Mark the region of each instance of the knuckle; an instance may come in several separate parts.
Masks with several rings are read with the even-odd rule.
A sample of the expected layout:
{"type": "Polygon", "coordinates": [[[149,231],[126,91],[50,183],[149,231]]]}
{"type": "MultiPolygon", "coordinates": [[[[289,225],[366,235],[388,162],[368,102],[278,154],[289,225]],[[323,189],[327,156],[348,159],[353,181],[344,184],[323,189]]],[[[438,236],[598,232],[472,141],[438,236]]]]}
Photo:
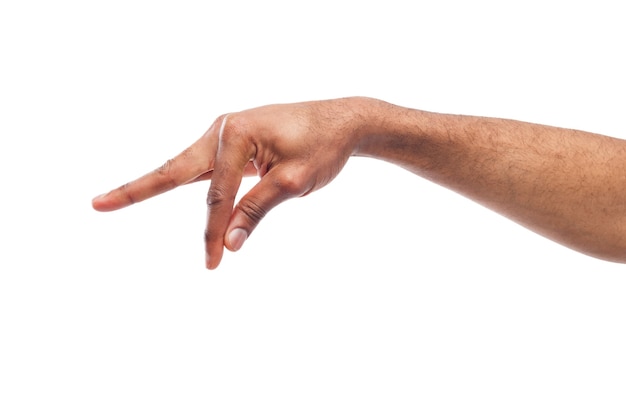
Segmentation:
{"type": "Polygon", "coordinates": [[[301,171],[288,171],[283,173],[275,179],[274,184],[279,190],[281,194],[285,195],[289,197],[297,197],[302,195],[306,192],[307,184],[305,177],[301,171]]]}
{"type": "Polygon", "coordinates": [[[210,126],[208,131],[214,130],[220,128],[223,122],[224,118],[225,118],[228,116],[228,112],[217,117],[210,126]]]}
{"type": "Polygon", "coordinates": [[[158,176],[162,178],[163,182],[173,188],[179,186],[178,182],[177,182],[172,174],[173,167],[175,163],[175,159],[168,159],[165,163],[155,170],[155,172],[158,176]]]}
{"type": "Polygon", "coordinates": [[[224,119],[228,116],[229,116],[229,113],[224,113],[217,117],[213,123],[212,127],[214,127],[219,128],[222,124],[224,119]]]}
{"type": "Polygon", "coordinates": [[[136,203],[136,199],[135,199],[130,191],[130,184],[132,183],[127,183],[117,188],[127,201],[131,205],[136,203]]]}
{"type": "Polygon", "coordinates": [[[238,113],[232,113],[220,117],[220,131],[219,140],[223,143],[236,141],[238,139],[247,138],[248,127],[249,123],[247,122],[246,117],[238,113]]]}
{"type": "Polygon", "coordinates": [[[225,189],[214,183],[209,189],[207,195],[207,199],[206,203],[209,208],[218,206],[222,204],[227,201],[227,194],[225,189]]]}
{"type": "Polygon", "coordinates": [[[266,215],[268,211],[260,204],[253,200],[248,198],[248,199],[241,200],[237,206],[237,209],[241,212],[255,224],[260,222],[266,215]]]}

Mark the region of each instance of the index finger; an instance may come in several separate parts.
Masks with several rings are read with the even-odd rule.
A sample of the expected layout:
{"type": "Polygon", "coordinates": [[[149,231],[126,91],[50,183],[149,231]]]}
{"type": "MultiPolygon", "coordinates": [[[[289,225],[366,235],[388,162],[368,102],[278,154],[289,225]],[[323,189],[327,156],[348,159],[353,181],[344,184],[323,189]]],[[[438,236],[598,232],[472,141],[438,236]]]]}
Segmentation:
{"type": "Polygon", "coordinates": [[[212,142],[204,140],[206,135],[174,158],[169,160],[157,169],[117,188],[105,194],[95,197],[92,201],[93,209],[100,211],[111,211],[120,209],[168,191],[191,181],[210,170],[211,153],[206,148],[212,142]]]}

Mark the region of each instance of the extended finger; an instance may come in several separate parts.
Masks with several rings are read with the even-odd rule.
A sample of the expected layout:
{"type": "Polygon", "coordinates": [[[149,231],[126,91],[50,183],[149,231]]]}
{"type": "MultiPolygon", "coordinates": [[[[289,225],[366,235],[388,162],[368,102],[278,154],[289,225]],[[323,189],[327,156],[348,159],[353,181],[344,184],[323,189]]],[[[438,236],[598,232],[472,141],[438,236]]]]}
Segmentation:
{"type": "Polygon", "coordinates": [[[223,255],[224,241],[224,235],[232,213],[235,198],[244,172],[254,156],[255,149],[237,123],[226,117],[222,122],[218,140],[218,147],[209,190],[207,198],[208,212],[207,226],[205,232],[206,267],[210,269],[216,268],[219,264],[223,255]]]}
{"type": "Polygon", "coordinates": [[[201,138],[177,156],[155,170],[133,181],[123,185],[105,194],[100,195],[92,200],[92,206],[98,211],[110,211],[122,208],[170,190],[184,184],[191,182],[196,178],[210,171],[212,167],[217,146],[218,132],[225,115],[218,118],[204,134],[201,138]]]}
{"type": "Polygon", "coordinates": [[[93,208],[99,211],[110,211],[119,209],[144,200],[170,190],[188,182],[198,176],[207,171],[207,155],[200,155],[195,144],[174,158],[169,160],[159,168],[135,180],[125,184],[103,195],[97,197],[92,200],[93,208]]]}

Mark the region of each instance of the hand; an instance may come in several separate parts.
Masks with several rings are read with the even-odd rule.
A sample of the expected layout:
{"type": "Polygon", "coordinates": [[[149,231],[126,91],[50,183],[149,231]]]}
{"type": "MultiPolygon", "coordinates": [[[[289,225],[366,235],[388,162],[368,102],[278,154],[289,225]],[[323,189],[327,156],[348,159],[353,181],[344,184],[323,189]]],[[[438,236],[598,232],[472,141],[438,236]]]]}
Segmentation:
{"type": "Polygon", "coordinates": [[[212,180],[207,196],[208,220],[205,235],[206,265],[210,270],[216,268],[221,261],[224,246],[232,251],[238,250],[268,211],[289,198],[303,196],[326,185],[338,174],[357,147],[368,99],[350,98],[334,100],[267,106],[220,116],[201,138],[180,154],[152,172],[92,200],[93,208],[100,211],[116,210],[144,200],[182,185],[203,180],[212,180]],[[260,181],[234,206],[236,195],[243,175],[259,175],[260,181]]]}

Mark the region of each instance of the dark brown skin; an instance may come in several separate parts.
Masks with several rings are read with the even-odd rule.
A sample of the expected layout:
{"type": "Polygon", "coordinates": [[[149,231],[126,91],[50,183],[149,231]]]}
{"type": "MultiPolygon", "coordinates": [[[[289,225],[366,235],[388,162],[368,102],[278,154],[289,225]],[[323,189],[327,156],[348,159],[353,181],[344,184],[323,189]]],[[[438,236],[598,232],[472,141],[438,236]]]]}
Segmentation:
{"type": "Polygon", "coordinates": [[[265,106],[219,117],[202,137],[179,155],[156,170],[93,200],[93,207],[100,211],[116,210],[190,182],[211,179],[208,195],[208,219],[206,231],[206,267],[213,270],[220,264],[224,248],[237,251],[268,211],[289,198],[303,196],[324,186],[334,179],[351,156],[367,156],[390,162],[468,197],[551,239],[578,251],[609,261],[626,262],[626,176],[626,141],[590,133],[503,119],[439,114],[404,108],[371,98],[354,98],[265,106]],[[260,180],[235,206],[235,197],[243,175],[260,175],[260,180]]]}

